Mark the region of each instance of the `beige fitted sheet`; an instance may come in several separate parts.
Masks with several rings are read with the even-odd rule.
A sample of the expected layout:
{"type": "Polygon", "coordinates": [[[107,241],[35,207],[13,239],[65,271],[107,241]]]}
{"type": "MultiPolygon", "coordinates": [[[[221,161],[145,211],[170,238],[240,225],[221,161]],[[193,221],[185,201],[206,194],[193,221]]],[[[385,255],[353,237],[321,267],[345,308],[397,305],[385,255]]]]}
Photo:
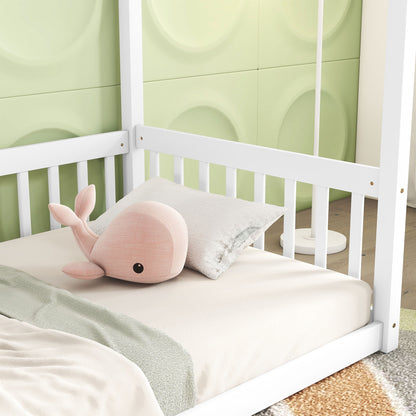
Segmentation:
{"type": "Polygon", "coordinates": [[[84,258],[69,229],[65,228],[32,236],[0,243],[0,263],[20,269],[42,280],[118,312],[126,314],[150,326],[160,329],[184,346],[193,358],[197,393],[197,402],[201,402],[365,325],[369,320],[371,296],[371,289],[366,283],[335,272],[252,248],[246,249],[228,271],[217,280],[211,280],[196,272],[186,269],[175,279],[156,285],[144,285],[103,278],[93,281],[76,280],[65,275],[60,271],[62,266],[69,262],[80,261],[84,258]]]}

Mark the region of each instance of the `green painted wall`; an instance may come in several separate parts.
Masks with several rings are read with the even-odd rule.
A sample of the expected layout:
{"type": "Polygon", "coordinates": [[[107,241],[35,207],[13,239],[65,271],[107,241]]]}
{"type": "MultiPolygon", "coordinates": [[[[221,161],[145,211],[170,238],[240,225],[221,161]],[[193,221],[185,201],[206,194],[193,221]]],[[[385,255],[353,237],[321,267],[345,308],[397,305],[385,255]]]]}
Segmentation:
{"type": "MultiPolygon", "coordinates": [[[[312,139],[314,65],[317,0],[158,0],[144,0],[145,118],[148,124],[220,137],[226,139],[311,153],[312,139]]],[[[117,0],[13,0],[0,0],[0,139],[1,148],[108,131],[120,128],[117,0]]],[[[322,134],[321,155],[354,161],[361,7],[359,0],[326,0],[325,14],[322,134]]],[[[0,241],[18,237],[16,177],[0,177],[0,241]]],[[[40,232],[48,229],[46,172],[35,172],[30,175],[33,231],[40,232]]],[[[61,168],[61,194],[63,203],[72,205],[76,190],[75,166],[61,168]]],[[[98,184],[98,202],[93,217],[104,209],[102,161],[89,163],[89,181],[98,184]]],[[[250,199],[252,195],[252,174],[239,172],[238,196],[250,199]]],[[[224,168],[214,167],[211,173],[212,192],[224,193],[224,168]]],[[[275,180],[268,180],[267,200],[278,203],[282,202],[282,184],[275,180]]],[[[186,185],[198,186],[197,165],[191,161],[186,161],[186,185]]],[[[297,207],[302,208],[310,205],[310,189],[300,185],[297,207]]],[[[172,176],[172,161],[165,156],[162,174],[168,178],[172,176]]],[[[121,192],[119,163],[118,197],[121,192]]],[[[333,192],[332,199],[344,196],[333,192]]]]}

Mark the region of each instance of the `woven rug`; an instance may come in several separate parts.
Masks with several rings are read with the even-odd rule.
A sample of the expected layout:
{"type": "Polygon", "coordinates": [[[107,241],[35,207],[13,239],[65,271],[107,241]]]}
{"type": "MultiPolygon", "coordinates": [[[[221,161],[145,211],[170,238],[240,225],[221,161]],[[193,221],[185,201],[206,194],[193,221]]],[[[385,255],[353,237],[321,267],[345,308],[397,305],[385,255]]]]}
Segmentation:
{"type": "Polygon", "coordinates": [[[416,416],[416,310],[410,310],[402,309],[399,348],[389,354],[377,353],[313,385],[257,414],[257,416],[382,416],[398,415],[403,416],[416,416]]]}

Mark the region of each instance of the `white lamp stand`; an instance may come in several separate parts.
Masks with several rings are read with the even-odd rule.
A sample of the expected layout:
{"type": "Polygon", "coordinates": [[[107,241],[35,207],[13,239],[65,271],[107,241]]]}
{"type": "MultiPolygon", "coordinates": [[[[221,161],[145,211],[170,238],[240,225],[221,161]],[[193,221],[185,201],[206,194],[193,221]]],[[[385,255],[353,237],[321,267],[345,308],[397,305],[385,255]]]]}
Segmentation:
{"type": "MultiPolygon", "coordinates": [[[[314,156],[319,156],[319,144],[320,122],[321,97],[322,63],[323,35],[323,24],[324,0],[319,0],[318,11],[317,40],[316,69],[315,100],[314,136],[314,156]]],[[[316,199],[315,190],[313,188],[312,203],[312,221],[311,228],[295,229],[295,253],[313,255],[315,254],[315,218],[317,211],[315,204],[316,199]]],[[[346,248],[347,240],[343,234],[334,231],[328,230],[327,247],[327,254],[333,254],[342,251],[346,248]]],[[[283,246],[284,233],[280,237],[280,245],[283,246]]]]}
{"type": "MultiPolygon", "coordinates": [[[[303,228],[295,230],[295,252],[299,254],[314,255],[315,253],[315,238],[311,236],[311,228],[303,228]]],[[[328,230],[328,249],[327,253],[332,254],[340,252],[346,249],[347,242],[346,237],[342,234],[336,231],[328,230]]],[[[283,246],[284,233],[280,235],[280,245],[283,246]]]]}

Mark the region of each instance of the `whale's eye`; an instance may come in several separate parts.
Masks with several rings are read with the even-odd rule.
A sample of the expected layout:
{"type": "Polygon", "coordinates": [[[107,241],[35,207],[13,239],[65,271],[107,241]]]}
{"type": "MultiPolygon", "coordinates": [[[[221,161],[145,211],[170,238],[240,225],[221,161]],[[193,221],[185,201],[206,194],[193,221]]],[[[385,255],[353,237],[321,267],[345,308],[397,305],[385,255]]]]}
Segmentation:
{"type": "Polygon", "coordinates": [[[139,274],[143,272],[144,270],[144,266],[140,263],[135,263],[133,266],[133,268],[134,272],[139,274]]]}

